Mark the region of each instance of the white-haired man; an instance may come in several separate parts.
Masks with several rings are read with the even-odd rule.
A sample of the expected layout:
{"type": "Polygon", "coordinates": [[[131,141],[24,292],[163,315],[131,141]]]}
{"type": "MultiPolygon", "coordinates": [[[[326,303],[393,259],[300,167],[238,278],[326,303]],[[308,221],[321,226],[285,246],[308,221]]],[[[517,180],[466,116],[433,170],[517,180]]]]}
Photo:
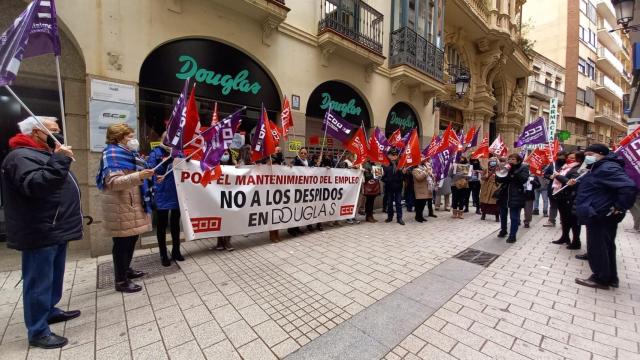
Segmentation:
{"type": "Polygon", "coordinates": [[[53,136],[48,134],[34,117],[30,117],[19,123],[20,133],[9,140],[10,152],[2,163],[3,197],[6,212],[7,246],[22,252],[23,297],[25,324],[27,328],[29,345],[45,348],[58,348],[67,344],[67,339],[52,333],[48,324],[70,320],[80,315],[80,311],[64,311],[54,306],[60,301],[62,294],[67,241],[82,239],[82,215],[80,207],[80,192],[76,179],[70,170],[73,154],[71,147],[63,145],[62,137],[55,118],[39,117],[40,121],[53,136]]]}

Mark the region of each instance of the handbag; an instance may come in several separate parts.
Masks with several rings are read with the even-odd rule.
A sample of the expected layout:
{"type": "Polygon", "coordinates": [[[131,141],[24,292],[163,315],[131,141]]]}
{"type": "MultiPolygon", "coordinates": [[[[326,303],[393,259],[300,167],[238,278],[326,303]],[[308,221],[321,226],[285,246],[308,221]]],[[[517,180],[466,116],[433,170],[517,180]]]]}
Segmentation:
{"type": "Polygon", "coordinates": [[[501,185],[498,189],[493,192],[492,197],[494,199],[499,199],[502,193],[503,189],[503,188],[501,185]]]}
{"type": "Polygon", "coordinates": [[[371,179],[371,180],[366,181],[363,186],[363,194],[366,196],[375,195],[379,195],[381,191],[381,188],[379,180],[375,179],[371,179]]]}

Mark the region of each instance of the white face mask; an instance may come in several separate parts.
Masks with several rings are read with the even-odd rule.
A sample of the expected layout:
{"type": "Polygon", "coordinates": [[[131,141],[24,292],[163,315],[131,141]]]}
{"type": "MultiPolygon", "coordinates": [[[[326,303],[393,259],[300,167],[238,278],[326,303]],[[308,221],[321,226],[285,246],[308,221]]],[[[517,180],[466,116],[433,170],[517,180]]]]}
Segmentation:
{"type": "Polygon", "coordinates": [[[226,162],[229,161],[229,155],[225,154],[226,155],[222,155],[221,160],[222,162],[226,162]]]}
{"type": "Polygon", "coordinates": [[[139,143],[137,139],[131,139],[127,141],[126,145],[128,149],[134,152],[137,152],[139,149],[139,143]]]}
{"type": "Polygon", "coordinates": [[[584,160],[585,164],[589,165],[595,163],[597,160],[596,156],[592,155],[587,155],[584,160]]]}

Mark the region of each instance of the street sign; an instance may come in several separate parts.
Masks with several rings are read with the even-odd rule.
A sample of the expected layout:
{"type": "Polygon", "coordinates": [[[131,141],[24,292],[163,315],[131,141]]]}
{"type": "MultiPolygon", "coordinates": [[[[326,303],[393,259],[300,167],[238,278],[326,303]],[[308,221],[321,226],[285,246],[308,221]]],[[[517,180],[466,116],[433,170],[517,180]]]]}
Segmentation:
{"type": "Polygon", "coordinates": [[[288,146],[288,151],[293,152],[298,152],[304,145],[302,141],[298,140],[290,140],[287,142],[288,146]]]}

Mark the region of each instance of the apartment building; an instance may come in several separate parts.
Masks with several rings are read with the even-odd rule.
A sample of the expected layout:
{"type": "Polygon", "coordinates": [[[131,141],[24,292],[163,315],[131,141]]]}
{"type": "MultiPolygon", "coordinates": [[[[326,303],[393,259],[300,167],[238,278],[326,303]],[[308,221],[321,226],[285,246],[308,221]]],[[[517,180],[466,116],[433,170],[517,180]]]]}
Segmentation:
{"type": "Polygon", "coordinates": [[[565,69],[561,66],[537,52],[533,51],[533,57],[532,74],[529,76],[526,108],[528,112],[525,121],[528,123],[534,121],[539,117],[549,118],[550,99],[554,98],[558,99],[558,120],[559,118],[558,128],[562,128],[562,111],[564,103],[565,69]]]}
{"type": "Polygon", "coordinates": [[[609,0],[538,0],[526,3],[523,9],[523,19],[530,27],[527,36],[534,41],[534,48],[537,52],[564,67],[566,71],[564,93],[563,116],[560,129],[569,131],[570,137],[565,143],[569,147],[583,147],[593,142],[601,142],[611,145],[627,130],[623,111],[623,96],[629,92],[630,84],[630,49],[628,37],[620,32],[611,32],[615,23],[614,10],[609,0]]]}

